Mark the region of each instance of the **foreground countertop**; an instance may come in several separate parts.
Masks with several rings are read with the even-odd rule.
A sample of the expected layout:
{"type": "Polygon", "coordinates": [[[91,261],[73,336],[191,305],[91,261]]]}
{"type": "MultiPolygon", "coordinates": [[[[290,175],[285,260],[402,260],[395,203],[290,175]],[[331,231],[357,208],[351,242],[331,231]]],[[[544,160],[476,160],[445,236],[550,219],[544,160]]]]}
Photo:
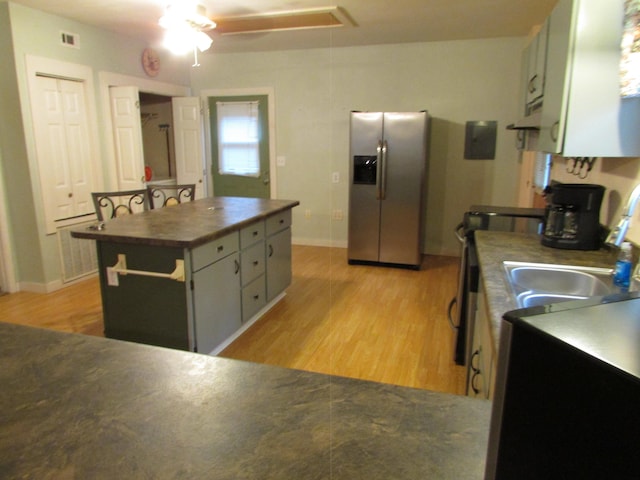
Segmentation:
{"type": "Polygon", "coordinates": [[[106,222],[102,231],[84,227],[72,231],[72,237],[122,243],[173,247],[190,248],[209,242],[257,221],[298,205],[299,201],[236,197],[209,197],[195,201],[120,217],[106,222]]]}
{"type": "Polygon", "coordinates": [[[568,250],[553,248],[541,245],[539,235],[508,232],[476,230],[475,236],[481,275],[491,323],[493,346],[496,352],[499,341],[500,325],[504,313],[519,308],[508,284],[503,264],[504,261],[510,261],[572,265],[612,268],[615,262],[615,252],[603,249],[595,251],[568,250]]]}
{"type": "Polygon", "coordinates": [[[81,478],[104,479],[120,478],[295,479],[480,479],[483,475],[491,403],[465,397],[274,367],[119,341],[0,323],[0,472],[6,478],[81,478]]]}

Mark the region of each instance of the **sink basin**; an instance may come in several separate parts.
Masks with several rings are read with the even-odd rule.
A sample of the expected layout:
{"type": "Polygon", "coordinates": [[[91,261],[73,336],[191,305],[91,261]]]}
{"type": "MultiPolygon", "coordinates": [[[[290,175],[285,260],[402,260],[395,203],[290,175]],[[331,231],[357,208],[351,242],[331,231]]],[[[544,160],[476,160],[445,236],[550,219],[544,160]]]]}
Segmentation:
{"type": "Polygon", "coordinates": [[[614,291],[612,284],[612,269],[590,267],[514,262],[503,262],[510,285],[516,298],[519,307],[528,307],[584,298],[606,295],[614,291]]]}

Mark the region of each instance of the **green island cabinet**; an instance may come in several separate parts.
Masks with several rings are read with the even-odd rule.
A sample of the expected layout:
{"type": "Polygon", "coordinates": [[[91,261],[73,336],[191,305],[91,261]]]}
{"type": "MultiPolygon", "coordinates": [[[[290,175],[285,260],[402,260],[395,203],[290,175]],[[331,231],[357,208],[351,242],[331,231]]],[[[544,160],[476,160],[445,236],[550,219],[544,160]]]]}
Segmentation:
{"type": "Polygon", "coordinates": [[[291,210],[297,201],[214,197],[172,207],[144,212],[107,222],[102,230],[87,229],[73,231],[73,237],[96,239],[105,331],[106,337],[204,353],[217,353],[242,331],[280,299],[291,282],[291,210]]]}

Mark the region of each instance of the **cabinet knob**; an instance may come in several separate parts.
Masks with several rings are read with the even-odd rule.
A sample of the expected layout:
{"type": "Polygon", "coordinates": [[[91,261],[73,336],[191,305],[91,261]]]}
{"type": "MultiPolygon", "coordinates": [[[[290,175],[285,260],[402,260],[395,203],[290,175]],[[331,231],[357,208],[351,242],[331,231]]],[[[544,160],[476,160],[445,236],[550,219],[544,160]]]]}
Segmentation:
{"type": "Polygon", "coordinates": [[[68,198],[72,198],[73,197],[73,193],[71,192],[69,193],[68,194],[68,198]]]}

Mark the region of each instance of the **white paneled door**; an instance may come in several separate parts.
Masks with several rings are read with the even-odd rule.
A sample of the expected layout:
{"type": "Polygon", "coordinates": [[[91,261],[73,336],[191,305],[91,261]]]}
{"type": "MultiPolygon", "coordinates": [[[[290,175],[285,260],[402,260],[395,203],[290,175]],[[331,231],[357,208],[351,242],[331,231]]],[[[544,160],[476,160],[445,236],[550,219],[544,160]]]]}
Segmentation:
{"type": "Polygon", "coordinates": [[[38,102],[34,107],[37,111],[34,117],[34,124],[37,140],[37,153],[46,214],[47,230],[51,233],[56,230],[53,222],[92,213],[93,207],[90,194],[93,186],[93,176],[90,159],[91,153],[84,93],[84,86],[82,82],[44,76],[37,76],[38,102]]]}
{"type": "Polygon", "coordinates": [[[203,122],[199,97],[172,97],[172,104],[173,118],[177,184],[196,184],[196,198],[204,198],[207,193],[207,187],[205,182],[203,122]]]}
{"type": "Polygon", "coordinates": [[[145,183],[142,133],[138,87],[130,86],[110,87],[111,112],[114,135],[115,156],[118,186],[118,190],[129,190],[143,188],[145,183]]]}

